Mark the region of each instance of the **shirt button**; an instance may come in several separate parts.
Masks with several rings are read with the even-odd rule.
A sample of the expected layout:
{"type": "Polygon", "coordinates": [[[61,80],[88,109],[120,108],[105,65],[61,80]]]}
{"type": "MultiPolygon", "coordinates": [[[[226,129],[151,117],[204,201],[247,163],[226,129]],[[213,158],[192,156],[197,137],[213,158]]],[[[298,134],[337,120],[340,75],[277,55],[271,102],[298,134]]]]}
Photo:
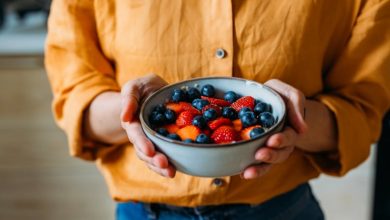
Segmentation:
{"type": "Polygon", "coordinates": [[[226,51],[224,49],[220,48],[218,48],[215,52],[215,57],[219,59],[223,59],[226,55],[226,51]]]}
{"type": "Polygon", "coordinates": [[[223,185],[224,184],[224,180],[219,178],[215,178],[214,180],[213,178],[213,185],[216,185],[214,186],[219,187],[223,185]]]}

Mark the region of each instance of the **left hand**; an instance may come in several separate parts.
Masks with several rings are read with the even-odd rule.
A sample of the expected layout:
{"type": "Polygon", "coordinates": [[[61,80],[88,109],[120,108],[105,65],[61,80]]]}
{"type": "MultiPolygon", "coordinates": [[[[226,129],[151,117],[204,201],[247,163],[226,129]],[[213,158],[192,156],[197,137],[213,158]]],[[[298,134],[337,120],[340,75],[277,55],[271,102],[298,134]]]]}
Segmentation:
{"type": "Polygon", "coordinates": [[[255,154],[256,160],[261,161],[261,165],[254,165],[247,168],[241,173],[241,177],[245,179],[251,179],[259,177],[263,175],[275,164],[283,162],[288,159],[290,155],[293,151],[300,136],[307,132],[308,128],[307,124],[304,119],[305,113],[305,97],[303,93],[295,88],[279,80],[273,79],[266,82],[265,85],[273,89],[280,94],[285,101],[287,114],[286,121],[286,125],[283,131],[271,135],[267,140],[264,146],[259,149],[255,154]]]}

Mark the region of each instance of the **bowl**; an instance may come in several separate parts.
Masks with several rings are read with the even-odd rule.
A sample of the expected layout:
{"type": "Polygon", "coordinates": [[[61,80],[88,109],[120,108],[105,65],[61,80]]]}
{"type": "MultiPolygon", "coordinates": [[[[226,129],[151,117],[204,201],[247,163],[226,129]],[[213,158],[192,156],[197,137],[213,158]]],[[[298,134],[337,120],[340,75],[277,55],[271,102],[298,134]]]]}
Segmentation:
{"type": "Polygon", "coordinates": [[[177,170],[190,175],[206,177],[215,177],[232,176],[240,173],[247,167],[254,164],[258,164],[262,161],[255,160],[255,153],[265,142],[267,138],[272,134],[281,131],[284,125],[286,110],[285,104],[280,95],[270,88],[257,82],[235,77],[208,77],[204,78],[196,78],[180,82],[163,87],[151,95],[143,102],[140,112],[140,120],[143,130],[146,135],[154,144],[159,151],[165,154],[177,170]],[[195,87],[199,89],[206,84],[212,84],[216,91],[216,97],[223,97],[223,93],[227,91],[234,91],[243,96],[248,95],[272,105],[272,113],[277,122],[261,135],[254,139],[227,144],[209,144],[187,143],[170,139],[159,134],[152,129],[149,122],[149,115],[155,106],[163,103],[170,98],[173,89],[180,89],[184,87],[195,87]]]}

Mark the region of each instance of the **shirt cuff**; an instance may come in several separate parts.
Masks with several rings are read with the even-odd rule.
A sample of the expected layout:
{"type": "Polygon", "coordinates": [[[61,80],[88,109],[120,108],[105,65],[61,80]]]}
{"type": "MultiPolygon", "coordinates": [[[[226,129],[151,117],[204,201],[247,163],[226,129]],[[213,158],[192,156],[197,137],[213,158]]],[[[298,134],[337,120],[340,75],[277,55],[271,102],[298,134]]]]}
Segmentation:
{"type": "MultiPolygon", "coordinates": [[[[69,94],[63,107],[63,115],[62,119],[57,119],[60,125],[66,132],[68,139],[69,150],[71,155],[77,157],[87,160],[95,160],[97,151],[99,146],[103,146],[103,144],[88,140],[83,137],[83,116],[85,111],[96,96],[105,91],[121,91],[117,83],[114,79],[102,74],[91,74],[88,79],[77,85],[69,94]]],[[[58,112],[55,108],[53,112],[58,112]]]]}
{"type": "Polygon", "coordinates": [[[343,176],[350,170],[357,166],[369,156],[371,141],[369,127],[363,113],[355,106],[346,100],[340,97],[332,95],[320,95],[314,99],[316,99],[324,104],[334,113],[337,125],[337,131],[338,143],[336,152],[310,153],[306,154],[312,164],[318,171],[329,175],[338,176],[343,176]]]}

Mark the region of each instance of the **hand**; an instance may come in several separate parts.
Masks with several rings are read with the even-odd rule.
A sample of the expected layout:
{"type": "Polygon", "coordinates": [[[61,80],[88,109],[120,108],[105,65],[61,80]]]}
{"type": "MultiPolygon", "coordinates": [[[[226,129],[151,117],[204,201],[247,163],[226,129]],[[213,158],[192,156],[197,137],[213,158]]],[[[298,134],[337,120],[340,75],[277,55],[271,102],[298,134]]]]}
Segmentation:
{"type": "Polygon", "coordinates": [[[272,166],[272,164],[280,163],[286,160],[294,150],[295,146],[297,145],[298,137],[306,133],[308,129],[308,127],[304,119],[305,113],[305,97],[302,92],[289,85],[278,80],[273,79],[266,82],[265,85],[273,89],[281,95],[285,102],[287,112],[286,125],[283,131],[272,135],[266,140],[265,146],[261,147],[255,154],[255,158],[263,163],[246,168],[241,175],[244,179],[251,179],[259,177],[265,174],[272,166]]]}
{"type": "Polygon", "coordinates": [[[121,123],[127,134],[129,140],[134,146],[137,156],[147,164],[150,169],[163,176],[173,178],[176,171],[174,167],[170,165],[166,156],[156,150],[152,142],[144,134],[138,117],[138,113],[141,102],[152,93],[167,84],[165,81],[156,75],[152,74],[141,78],[127,82],[123,87],[121,92],[122,100],[121,123]]]}

